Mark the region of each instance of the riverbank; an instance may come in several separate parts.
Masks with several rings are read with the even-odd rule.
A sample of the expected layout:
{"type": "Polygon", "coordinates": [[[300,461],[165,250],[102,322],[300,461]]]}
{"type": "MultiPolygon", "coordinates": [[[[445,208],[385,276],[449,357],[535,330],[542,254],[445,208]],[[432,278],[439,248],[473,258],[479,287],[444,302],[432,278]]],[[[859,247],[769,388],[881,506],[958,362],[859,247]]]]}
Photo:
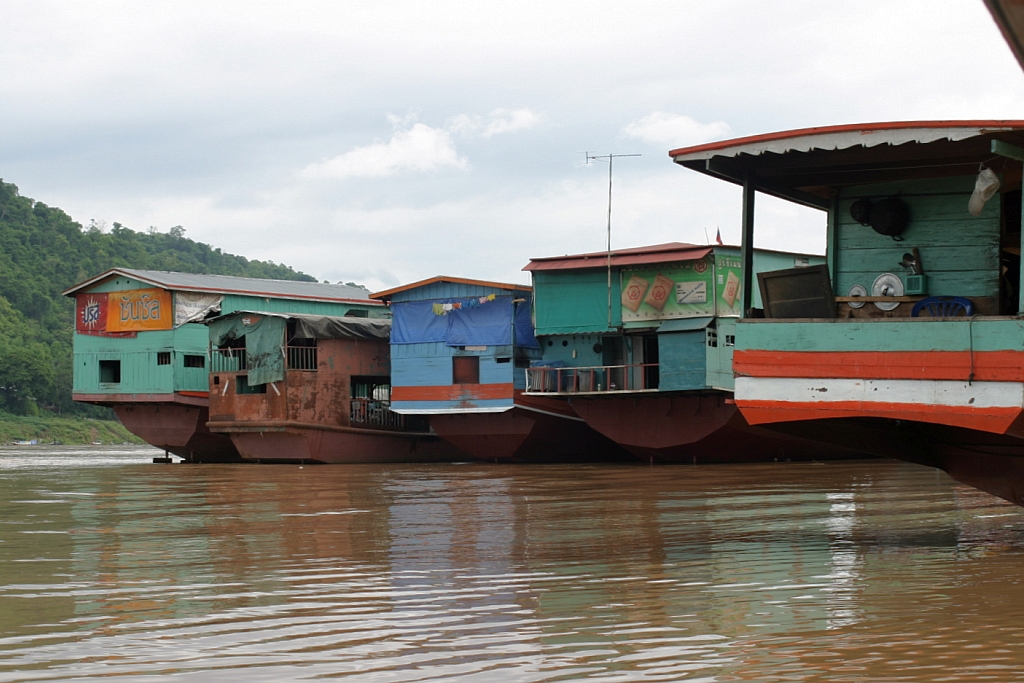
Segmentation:
{"type": "Polygon", "coordinates": [[[114,444],[130,443],[139,444],[144,443],[127,430],[119,422],[86,418],[47,416],[34,417],[11,415],[0,412],[0,444],[9,444],[20,441],[36,441],[40,443],[87,444],[93,443],[114,444]]]}

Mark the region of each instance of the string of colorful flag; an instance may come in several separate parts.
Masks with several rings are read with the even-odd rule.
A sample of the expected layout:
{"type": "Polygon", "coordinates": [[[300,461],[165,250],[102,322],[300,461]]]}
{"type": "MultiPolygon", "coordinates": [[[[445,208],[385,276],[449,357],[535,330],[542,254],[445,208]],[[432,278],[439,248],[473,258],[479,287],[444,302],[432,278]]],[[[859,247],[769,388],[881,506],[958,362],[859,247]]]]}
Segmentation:
{"type": "Polygon", "coordinates": [[[448,303],[434,303],[432,306],[432,311],[435,315],[440,316],[447,315],[450,311],[465,308],[473,308],[495,300],[496,294],[491,294],[473,299],[448,303]]]}

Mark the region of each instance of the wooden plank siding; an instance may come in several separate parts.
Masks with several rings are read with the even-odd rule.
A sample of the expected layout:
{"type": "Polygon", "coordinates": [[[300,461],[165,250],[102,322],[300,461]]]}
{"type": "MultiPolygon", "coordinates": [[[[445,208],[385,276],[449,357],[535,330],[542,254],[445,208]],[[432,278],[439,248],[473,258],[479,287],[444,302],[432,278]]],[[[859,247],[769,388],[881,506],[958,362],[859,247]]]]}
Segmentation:
{"type": "Polygon", "coordinates": [[[885,272],[897,273],[905,283],[905,269],[899,265],[902,255],[915,247],[919,249],[928,282],[928,294],[934,296],[999,297],[1000,202],[998,196],[987,203],[981,215],[974,218],[966,208],[976,179],[970,177],[920,180],[847,188],[841,192],[837,214],[836,295],[844,297],[855,283],[870,289],[876,277],[885,272]],[[910,208],[910,221],[900,243],[854,221],[849,212],[853,201],[866,197],[874,201],[898,195],[910,208]]]}

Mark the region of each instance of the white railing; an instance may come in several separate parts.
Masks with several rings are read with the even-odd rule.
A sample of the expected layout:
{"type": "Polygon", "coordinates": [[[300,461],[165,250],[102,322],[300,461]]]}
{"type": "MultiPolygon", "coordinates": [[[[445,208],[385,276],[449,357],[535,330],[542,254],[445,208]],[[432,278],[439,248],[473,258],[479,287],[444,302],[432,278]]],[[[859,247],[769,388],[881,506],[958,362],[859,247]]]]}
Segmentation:
{"type": "Polygon", "coordinates": [[[574,394],[656,390],[657,386],[657,372],[658,364],[620,365],[580,367],[532,367],[526,369],[526,393],[574,394]]]}

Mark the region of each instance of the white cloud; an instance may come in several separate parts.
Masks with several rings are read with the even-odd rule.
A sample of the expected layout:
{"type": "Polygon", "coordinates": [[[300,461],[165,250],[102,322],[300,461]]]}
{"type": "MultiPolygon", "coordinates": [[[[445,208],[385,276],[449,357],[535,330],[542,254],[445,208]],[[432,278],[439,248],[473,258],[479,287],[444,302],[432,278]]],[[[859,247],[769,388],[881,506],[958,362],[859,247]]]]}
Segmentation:
{"type": "Polygon", "coordinates": [[[678,148],[698,144],[728,137],[733,131],[727,123],[720,121],[703,124],[688,116],[660,111],[656,111],[622,128],[625,135],[653,144],[678,148]]]}
{"type": "MultiPolygon", "coordinates": [[[[459,155],[447,130],[431,127],[421,123],[415,123],[406,130],[396,130],[389,141],[355,148],[329,160],[308,166],[303,171],[304,177],[342,180],[352,177],[380,178],[406,171],[428,172],[446,168],[464,169],[468,167],[468,159],[459,155]]],[[[408,125],[409,117],[401,118],[388,116],[393,124],[408,125]]]]}
{"type": "Polygon", "coordinates": [[[495,135],[533,128],[543,120],[541,116],[528,108],[514,109],[499,108],[492,111],[485,117],[462,114],[449,120],[447,128],[453,132],[489,138],[495,135]]]}

